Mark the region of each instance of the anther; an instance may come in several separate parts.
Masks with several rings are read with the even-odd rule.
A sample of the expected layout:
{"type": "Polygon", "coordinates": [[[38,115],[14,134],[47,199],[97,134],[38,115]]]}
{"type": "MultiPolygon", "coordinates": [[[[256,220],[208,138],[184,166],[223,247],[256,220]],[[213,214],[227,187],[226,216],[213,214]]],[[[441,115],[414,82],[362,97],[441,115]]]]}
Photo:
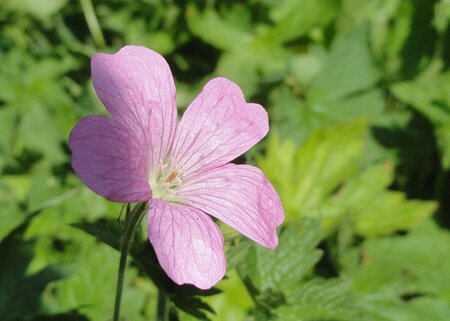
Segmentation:
{"type": "Polygon", "coordinates": [[[178,173],[175,169],[169,176],[166,181],[166,183],[170,183],[177,177],[178,173]]]}

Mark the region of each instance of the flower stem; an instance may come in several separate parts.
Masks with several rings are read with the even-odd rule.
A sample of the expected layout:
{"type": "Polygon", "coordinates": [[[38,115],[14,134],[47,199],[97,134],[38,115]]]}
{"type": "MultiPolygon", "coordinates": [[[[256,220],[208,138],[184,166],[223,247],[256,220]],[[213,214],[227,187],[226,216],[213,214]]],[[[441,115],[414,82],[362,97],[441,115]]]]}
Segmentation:
{"type": "Polygon", "coordinates": [[[129,207],[127,204],[127,210],[125,222],[125,229],[123,234],[121,238],[119,267],[114,308],[114,314],[113,321],[119,321],[120,315],[120,311],[124,280],[128,253],[129,251],[134,234],[136,228],[139,224],[146,211],[145,212],[146,203],[140,203],[135,206],[131,212],[129,212],[129,207]]]}
{"type": "Polygon", "coordinates": [[[170,306],[169,304],[167,295],[165,294],[163,290],[159,289],[158,292],[157,313],[157,321],[167,321],[169,320],[169,316],[170,306]]]}
{"type": "Polygon", "coordinates": [[[80,0],[81,5],[83,13],[85,17],[89,31],[90,31],[95,43],[99,46],[101,47],[105,47],[105,40],[100,26],[95,13],[94,7],[91,0],[80,0]]]}

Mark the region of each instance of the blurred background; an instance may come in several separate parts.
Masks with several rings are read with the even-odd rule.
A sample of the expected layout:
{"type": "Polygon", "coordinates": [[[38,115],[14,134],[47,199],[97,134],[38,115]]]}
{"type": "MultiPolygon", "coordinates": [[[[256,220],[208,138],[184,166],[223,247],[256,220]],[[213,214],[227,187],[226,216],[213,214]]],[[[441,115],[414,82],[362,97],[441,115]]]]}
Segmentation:
{"type": "Polygon", "coordinates": [[[240,84],[248,101],[262,103],[270,114],[271,130],[267,138],[237,161],[261,166],[281,196],[286,213],[286,223],[280,231],[280,247],[273,253],[239,237],[237,233],[223,226],[229,265],[226,279],[211,291],[203,292],[187,287],[177,287],[163,277],[143,232],[132,254],[134,262],[127,271],[123,308],[124,320],[154,320],[157,286],[172,297],[171,320],[302,320],[447,321],[450,315],[450,99],[449,43],[450,0],[320,0],[182,1],[0,0],[0,321],[50,320],[111,321],[118,260],[117,246],[121,227],[121,205],[108,202],[87,189],[71,169],[67,138],[72,127],[82,116],[106,113],[93,91],[90,76],[90,57],[97,52],[114,52],[126,44],[143,45],[159,52],[168,60],[177,84],[177,103],[181,112],[212,76],[225,76],[240,84]]]}

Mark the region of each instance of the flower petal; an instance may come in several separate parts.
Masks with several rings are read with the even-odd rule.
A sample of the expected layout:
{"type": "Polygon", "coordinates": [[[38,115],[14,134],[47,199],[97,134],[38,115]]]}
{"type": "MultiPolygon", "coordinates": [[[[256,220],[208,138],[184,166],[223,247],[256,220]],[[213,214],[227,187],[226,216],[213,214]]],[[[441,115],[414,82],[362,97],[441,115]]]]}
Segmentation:
{"type": "Polygon", "coordinates": [[[145,201],[151,199],[151,193],[147,179],[147,160],[140,148],[140,143],[129,129],[114,119],[101,116],[89,116],[79,121],[72,131],[69,138],[69,144],[72,151],[72,166],[83,181],[90,189],[112,201],[125,202],[132,202],[145,201]]]}
{"type": "Polygon", "coordinates": [[[209,289],[222,279],[226,270],[226,259],[224,253],[224,243],[222,233],[209,216],[199,210],[180,205],[170,204],[158,199],[151,200],[148,218],[149,239],[154,248],[161,265],[169,277],[178,284],[192,284],[201,289],[209,289]]]}
{"type": "Polygon", "coordinates": [[[197,98],[193,101],[184,114],[178,127],[173,150],[173,160],[186,179],[201,169],[204,170],[224,165],[237,157],[249,149],[266,135],[268,131],[268,116],[263,107],[257,104],[246,103],[242,92],[236,84],[224,78],[215,78],[207,83],[197,98]]]}
{"type": "Polygon", "coordinates": [[[147,147],[146,151],[149,155],[149,173],[155,172],[161,161],[165,159],[173,142],[176,126],[177,111],[175,98],[176,94],[173,78],[169,66],[163,57],[157,53],[144,47],[134,46],[126,46],[113,55],[99,53],[94,55],[91,62],[93,84],[98,96],[114,119],[122,122],[143,139],[147,147]]]}
{"type": "Polygon", "coordinates": [[[276,231],[276,227],[282,223],[284,218],[284,212],[278,195],[261,170],[253,166],[228,164],[227,165],[201,173],[183,185],[177,195],[180,202],[199,209],[221,220],[241,233],[264,246],[273,249],[277,246],[278,241],[276,231]]]}

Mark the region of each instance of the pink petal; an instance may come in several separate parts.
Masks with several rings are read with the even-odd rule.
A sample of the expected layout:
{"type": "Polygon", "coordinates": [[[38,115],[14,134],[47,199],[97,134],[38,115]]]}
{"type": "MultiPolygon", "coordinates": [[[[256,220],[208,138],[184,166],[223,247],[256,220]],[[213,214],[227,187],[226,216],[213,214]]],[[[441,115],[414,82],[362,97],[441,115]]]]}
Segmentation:
{"type": "Polygon", "coordinates": [[[224,166],[201,173],[183,185],[177,196],[180,202],[199,209],[221,220],[241,233],[264,246],[273,249],[277,246],[278,240],[275,228],[283,222],[284,214],[279,197],[270,183],[262,172],[256,166],[228,164],[224,166]]]}
{"type": "Polygon", "coordinates": [[[175,98],[176,93],[173,78],[169,66],[163,57],[157,53],[144,47],[134,46],[126,46],[114,54],[95,54],[92,58],[91,64],[93,83],[98,96],[113,118],[123,123],[134,131],[145,147],[143,151],[149,155],[149,173],[155,172],[161,161],[165,159],[173,141],[176,127],[176,118],[177,114],[175,98]]]}
{"type": "Polygon", "coordinates": [[[226,261],[224,253],[224,243],[222,233],[209,216],[199,210],[181,205],[170,204],[154,198],[151,202],[148,218],[149,239],[155,249],[159,262],[169,277],[178,284],[192,284],[201,289],[209,289],[222,279],[226,270],[226,261]]]}
{"type": "Polygon", "coordinates": [[[180,172],[182,172],[185,179],[201,169],[205,170],[226,164],[246,151],[263,138],[268,133],[268,116],[263,107],[257,104],[246,103],[242,92],[236,84],[224,78],[215,78],[207,83],[197,98],[193,101],[184,114],[178,127],[174,145],[173,159],[180,172]]]}
{"type": "Polygon", "coordinates": [[[147,178],[147,161],[140,148],[140,143],[129,129],[115,120],[101,116],[89,116],[79,121],[72,131],[69,138],[69,144],[72,151],[72,166],[86,185],[95,192],[113,201],[124,202],[135,202],[148,200],[152,197],[147,178]]]}

